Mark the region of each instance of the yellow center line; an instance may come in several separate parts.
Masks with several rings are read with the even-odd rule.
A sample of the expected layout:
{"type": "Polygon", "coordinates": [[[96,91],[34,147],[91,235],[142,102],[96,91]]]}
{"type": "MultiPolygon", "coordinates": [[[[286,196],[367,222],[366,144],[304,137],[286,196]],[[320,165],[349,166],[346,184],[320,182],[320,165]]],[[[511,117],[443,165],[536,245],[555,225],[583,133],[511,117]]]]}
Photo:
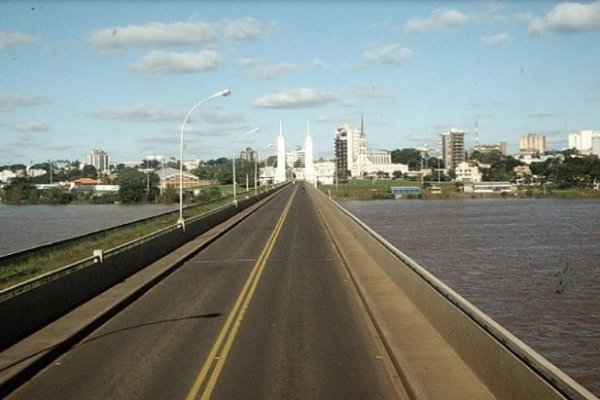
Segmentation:
{"type": "Polygon", "coordinates": [[[236,335],[253,296],[267,261],[278,237],[291,206],[297,187],[297,185],[286,205],[282,214],[251,272],[247,280],[209,354],[186,399],[191,400],[198,398],[198,395],[202,389],[200,399],[209,399],[213,391],[234,341],[236,335]]]}

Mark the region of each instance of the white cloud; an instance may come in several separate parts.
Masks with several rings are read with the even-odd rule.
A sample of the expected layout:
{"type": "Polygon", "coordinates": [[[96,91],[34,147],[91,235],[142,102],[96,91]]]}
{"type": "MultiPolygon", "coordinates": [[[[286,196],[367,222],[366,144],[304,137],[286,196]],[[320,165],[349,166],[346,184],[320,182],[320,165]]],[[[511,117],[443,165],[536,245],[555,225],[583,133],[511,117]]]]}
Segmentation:
{"type": "Polygon", "coordinates": [[[216,24],[199,21],[195,22],[176,22],[167,24],[160,22],[152,22],[145,25],[130,25],[122,27],[115,27],[102,29],[90,32],[88,35],[88,41],[94,46],[101,49],[120,49],[128,47],[159,47],[183,45],[194,45],[215,42],[217,37],[217,28],[216,24]]]}
{"type": "Polygon", "coordinates": [[[136,105],[136,106],[116,108],[105,110],[96,111],[89,114],[91,116],[103,119],[120,120],[132,122],[150,122],[181,121],[185,116],[164,110],[153,111],[149,107],[142,105],[136,105]]]}
{"type": "Polygon", "coordinates": [[[539,34],[550,31],[565,33],[588,31],[600,31],[600,0],[589,4],[571,3],[562,3],[556,6],[547,14],[543,17],[537,17],[532,19],[529,26],[529,32],[533,34],[539,34]]]}
{"type": "Polygon", "coordinates": [[[505,44],[506,44],[512,40],[512,37],[507,33],[497,33],[497,34],[486,36],[481,39],[482,43],[483,43],[488,46],[501,46],[505,44]]]}
{"type": "Polygon", "coordinates": [[[29,121],[31,122],[17,123],[10,126],[11,129],[17,132],[46,132],[50,130],[48,125],[45,123],[34,121],[29,121]]]}
{"type": "Polygon", "coordinates": [[[153,74],[174,73],[194,73],[211,71],[217,68],[221,60],[221,56],[218,52],[211,50],[206,50],[195,53],[187,52],[183,53],[159,51],[153,51],[134,64],[133,68],[144,72],[153,74]]]}
{"type": "Polygon", "coordinates": [[[238,61],[237,66],[248,76],[258,79],[270,79],[278,77],[292,71],[298,67],[294,65],[286,63],[281,63],[270,65],[261,65],[260,62],[254,59],[243,59],[238,61]]]}
{"type": "Polygon", "coordinates": [[[467,23],[469,19],[468,16],[456,10],[442,10],[435,10],[428,18],[413,18],[405,23],[404,28],[405,32],[421,33],[433,31],[439,31],[450,30],[461,26],[467,23]]]}
{"type": "Polygon", "coordinates": [[[410,49],[404,47],[398,44],[391,44],[386,46],[374,49],[370,51],[363,53],[362,57],[368,64],[400,64],[410,60],[414,57],[414,52],[410,49]]]}
{"type": "Polygon", "coordinates": [[[250,17],[246,17],[238,20],[225,20],[224,25],[224,35],[226,39],[233,41],[241,41],[260,40],[265,34],[265,29],[261,23],[255,19],[250,17]]]}
{"type": "Polygon", "coordinates": [[[295,109],[300,108],[308,108],[317,107],[339,101],[333,93],[319,89],[306,88],[296,90],[284,91],[277,93],[263,96],[256,99],[251,103],[253,107],[260,108],[271,108],[282,109],[291,108],[295,109]]]}
{"type": "Polygon", "coordinates": [[[2,50],[11,47],[15,47],[27,45],[37,42],[37,37],[27,34],[20,32],[0,32],[0,50],[2,50]]]}
{"type": "Polygon", "coordinates": [[[45,104],[49,102],[45,99],[40,97],[36,97],[15,95],[0,95],[0,111],[6,111],[11,110],[18,107],[24,107],[35,106],[45,104]]]}

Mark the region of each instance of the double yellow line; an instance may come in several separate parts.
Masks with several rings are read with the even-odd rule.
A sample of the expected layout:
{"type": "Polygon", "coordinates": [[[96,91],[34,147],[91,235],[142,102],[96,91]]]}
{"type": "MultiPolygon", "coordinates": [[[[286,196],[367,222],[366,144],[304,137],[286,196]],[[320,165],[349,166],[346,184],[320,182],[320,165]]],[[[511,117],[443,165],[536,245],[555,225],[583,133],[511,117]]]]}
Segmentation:
{"type": "Polygon", "coordinates": [[[286,206],[265,246],[251,272],[222,329],[188,395],[186,400],[205,399],[209,399],[214,389],[221,372],[243,319],[257,286],[267,261],[269,257],[289,211],[296,191],[295,189],[286,206]]]}

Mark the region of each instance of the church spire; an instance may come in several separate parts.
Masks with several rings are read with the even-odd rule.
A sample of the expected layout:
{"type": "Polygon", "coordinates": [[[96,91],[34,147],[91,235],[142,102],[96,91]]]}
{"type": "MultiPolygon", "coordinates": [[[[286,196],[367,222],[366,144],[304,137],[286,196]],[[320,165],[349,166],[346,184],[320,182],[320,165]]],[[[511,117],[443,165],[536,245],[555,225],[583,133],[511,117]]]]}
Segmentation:
{"type": "Polygon", "coordinates": [[[361,123],[360,134],[363,139],[365,137],[364,128],[364,122],[363,115],[361,112],[361,123]]]}

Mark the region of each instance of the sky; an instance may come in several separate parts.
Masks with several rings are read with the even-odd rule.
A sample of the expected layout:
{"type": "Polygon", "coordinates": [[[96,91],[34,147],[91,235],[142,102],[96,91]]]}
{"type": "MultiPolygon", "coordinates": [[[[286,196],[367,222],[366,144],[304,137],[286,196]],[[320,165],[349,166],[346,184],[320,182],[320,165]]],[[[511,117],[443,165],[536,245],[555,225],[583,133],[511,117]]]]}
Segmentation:
{"type": "Polygon", "coordinates": [[[565,3],[548,1],[469,1],[465,2],[397,1],[63,1],[4,1],[0,3],[0,165],[19,163],[27,164],[56,160],[83,160],[93,148],[107,151],[111,163],[141,160],[157,155],[179,158],[181,131],[186,114],[198,103],[223,90],[231,89],[231,96],[211,98],[194,109],[184,129],[184,159],[217,159],[249,146],[272,156],[266,146],[275,142],[281,122],[288,151],[302,145],[308,128],[313,139],[316,158],[334,156],[333,141],[337,127],[347,124],[358,127],[363,116],[368,148],[389,150],[425,146],[437,148],[439,134],[451,128],[464,129],[466,146],[474,146],[476,129],[481,143],[507,142],[510,153],[518,151],[519,137],[530,132],[547,136],[547,147],[558,150],[568,147],[568,134],[587,129],[600,130],[600,2],[565,3]],[[258,127],[260,131],[240,137],[258,127]]]}

